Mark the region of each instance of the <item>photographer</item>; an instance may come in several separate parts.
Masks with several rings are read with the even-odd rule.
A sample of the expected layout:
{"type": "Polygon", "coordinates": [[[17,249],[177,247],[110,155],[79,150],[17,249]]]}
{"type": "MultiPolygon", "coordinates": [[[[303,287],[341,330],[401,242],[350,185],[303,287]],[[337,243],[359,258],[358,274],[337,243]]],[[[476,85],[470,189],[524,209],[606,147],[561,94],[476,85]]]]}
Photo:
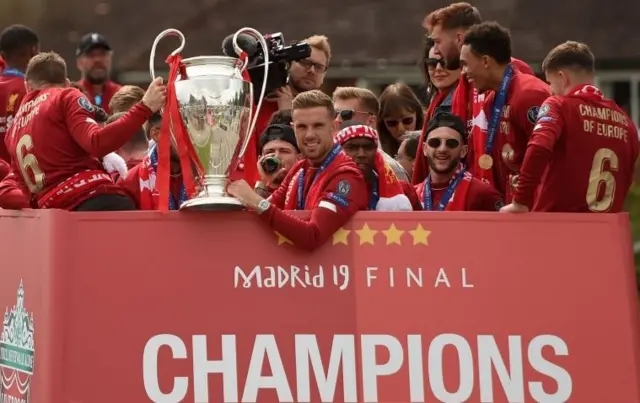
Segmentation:
{"type": "Polygon", "coordinates": [[[272,116],[269,125],[261,135],[259,140],[260,154],[261,156],[258,162],[265,175],[260,178],[260,181],[256,182],[255,189],[259,195],[266,198],[279,186],[289,171],[301,157],[297,144],[294,132],[291,126],[291,109],[285,109],[278,112],[272,116]]]}
{"type": "Polygon", "coordinates": [[[299,61],[293,61],[290,66],[287,85],[281,87],[266,95],[257,119],[254,133],[257,135],[264,132],[272,115],[280,110],[291,109],[293,98],[299,93],[308,91],[318,89],[322,86],[331,57],[331,48],[327,37],[322,35],[315,35],[306,39],[307,44],[311,47],[311,52],[310,56],[299,61]]]}

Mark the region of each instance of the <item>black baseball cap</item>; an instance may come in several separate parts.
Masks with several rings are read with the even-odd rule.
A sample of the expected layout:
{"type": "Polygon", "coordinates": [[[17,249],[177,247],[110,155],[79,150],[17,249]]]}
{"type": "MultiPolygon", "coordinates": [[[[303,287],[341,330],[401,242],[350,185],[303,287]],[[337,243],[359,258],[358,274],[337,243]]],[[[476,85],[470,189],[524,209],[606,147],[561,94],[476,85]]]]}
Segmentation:
{"type": "Polygon", "coordinates": [[[299,152],[299,150],[293,129],[287,125],[277,124],[273,124],[268,126],[263,132],[260,137],[259,142],[260,149],[260,153],[262,153],[262,150],[267,143],[274,140],[281,140],[291,144],[295,149],[295,150],[299,152]]]}
{"type": "Polygon", "coordinates": [[[462,119],[457,116],[447,112],[439,112],[428,121],[426,130],[425,135],[425,139],[430,132],[438,128],[443,127],[447,127],[452,129],[459,133],[462,139],[465,144],[467,143],[467,139],[466,126],[462,119]]]}
{"type": "Polygon", "coordinates": [[[102,34],[96,33],[88,33],[82,37],[78,44],[76,52],[76,56],[79,56],[88,52],[96,48],[102,48],[110,51],[112,49],[107,40],[102,34]]]}

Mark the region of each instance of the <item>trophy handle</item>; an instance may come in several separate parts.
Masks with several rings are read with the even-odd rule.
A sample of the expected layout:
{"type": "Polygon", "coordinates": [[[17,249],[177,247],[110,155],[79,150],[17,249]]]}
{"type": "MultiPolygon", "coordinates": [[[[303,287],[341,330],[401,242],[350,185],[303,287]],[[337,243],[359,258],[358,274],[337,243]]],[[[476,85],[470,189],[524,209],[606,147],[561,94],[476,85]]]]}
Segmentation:
{"type": "MultiPolygon", "coordinates": [[[[234,35],[232,41],[234,50],[238,56],[245,52],[237,44],[238,35],[243,34],[247,34],[255,38],[262,48],[264,55],[264,74],[262,87],[259,99],[254,112],[253,108],[250,108],[249,116],[250,124],[240,151],[238,155],[238,159],[242,159],[247,148],[251,137],[255,128],[265,94],[266,86],[267,82],[269,58],[268,47],[263,35],[258,31],[252,28],[244,27],[237,31],[234,35]]],[[[247,57],[243,61],[243,65],[240,72],[244,72],[247,68],[249,61],[247,57]]],[[[250,97],[253,104],[253,86],[251,86],[250,97]]]]}
{"type": "Polygon", "coordinates": [[[179,53],[184,49],[186,42],[185,37],[182,32],[176,29],[170,28],[160,33],[155,39],[152,45],[151,50],[149,64],[149,69],[152,81],[156,79],[154,66],[155,56],[157,46],[162,39],[167,36],[177,36],[181,42],[180,46],[171,53],[171,57],[179,53]]]}

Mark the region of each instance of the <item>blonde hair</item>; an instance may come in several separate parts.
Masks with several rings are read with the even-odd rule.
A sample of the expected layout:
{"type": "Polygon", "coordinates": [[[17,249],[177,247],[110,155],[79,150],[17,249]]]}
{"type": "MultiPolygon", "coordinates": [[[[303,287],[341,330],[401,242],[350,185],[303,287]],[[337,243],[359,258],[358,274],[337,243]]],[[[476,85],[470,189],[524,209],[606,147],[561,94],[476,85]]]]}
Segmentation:
{"type": "Polygon", "coordinates": [[[333,101],[340,100],[346,100],[357,99],[361,104],[364,112],[368,112],[374,115],[378,115],[380,108],[380,104],[378,99],[371,90],[355,87],[337,87],[333,94],[333,101]]]}
{"type": "Polygon", "coordinates": [[[308,45],[321,51],[325,54],[327,61],[327,66],[329,65],[331,58],[331,47],[328,38],[324,35],[314,35],[306,39],[308,45]]]}
{"type": "Polygon", "coordinates": [[[33,85],[38,86],[50,84],[59,85],[65,84],[67,79],[67,68],[65,60],[60,55],[55,52],[42,52],[32,57],[29,61],[26,69],[25,78],[33,85]]]}
{"type": "Polygon", "coordinates": [[[300,93],[293,99],[292,111],[299,109],[307,109],[319,107],[325,107],[333,118],[336,114],[332,99],[326,94],[319,90],[312,90],[300,93]]]}
{"type": "Polygon", "coordinates": [[[118,90],[113,96],[110,101],[108,106],[110,110],[113,114],[120,112],[126,112],[136,104],[141,101],[144,96],[145,92],[142,88],[137,86],[131,85],[125,85],[118,90]]]}

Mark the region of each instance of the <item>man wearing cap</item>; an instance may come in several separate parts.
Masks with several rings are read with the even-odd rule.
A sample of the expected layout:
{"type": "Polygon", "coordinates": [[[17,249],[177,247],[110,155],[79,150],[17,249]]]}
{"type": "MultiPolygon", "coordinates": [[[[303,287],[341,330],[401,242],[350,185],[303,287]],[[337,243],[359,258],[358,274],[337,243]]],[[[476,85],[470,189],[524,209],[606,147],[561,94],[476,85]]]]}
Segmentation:
{"type": "Polygon", "coordinates": [[[280,124],[270,124],[261,135],[259,140],[260,154],[261,156],[258,163],[262,168],[259,172],[265,172],[265,163],[271,158],[278,162],[279,166],[268,175],[262,176],[260,181],[255,184],[255,191],[263,197],[268,197],[282,182],[289,171],[301,157],[293,129],[290,125],[280,124]]]}
{"type": "Polygon", "coordinates": [[[334,141],[342,146],[345,153],[352,158],[362,171],[366,180],[369,197],[368,210],[383,211],[405,211],[422,210],[420,202],[413,187],[407,182],[399,181],[392,169],[385,161],[381,151],[378,147],[379,143],[377,131],[371,127],[353,122],[344,122],[340,130],[336,133],[334,141]]]}
{"type": "Polygon", "coordinates": [[[88,96],[91,103],[100,107],[110,114],[109,103],[112,97],[118,90],[121,86],[109,79],[110,75],[112,60],[112,49],[104,36],[98,33],[89,33],[82,37],[78,45],[76,52],[76,64],[82,75],[81,80],[77,83],[86,90],[84,91],[88,96]]]}
{"type": "Polygon", "coordinates": [[[437,114],[428,122],[425,133],[426,139],[423,149],[423,158],[426,158],[430,171],[425,181],[415,186],[417,194],[425,211],[499,211],[504,205],[501,195],[493,186],[472,176],[461,161],[466,155],[468,150],[465,123],[459,117],[449,113],[443,112],[437,114]]]}

